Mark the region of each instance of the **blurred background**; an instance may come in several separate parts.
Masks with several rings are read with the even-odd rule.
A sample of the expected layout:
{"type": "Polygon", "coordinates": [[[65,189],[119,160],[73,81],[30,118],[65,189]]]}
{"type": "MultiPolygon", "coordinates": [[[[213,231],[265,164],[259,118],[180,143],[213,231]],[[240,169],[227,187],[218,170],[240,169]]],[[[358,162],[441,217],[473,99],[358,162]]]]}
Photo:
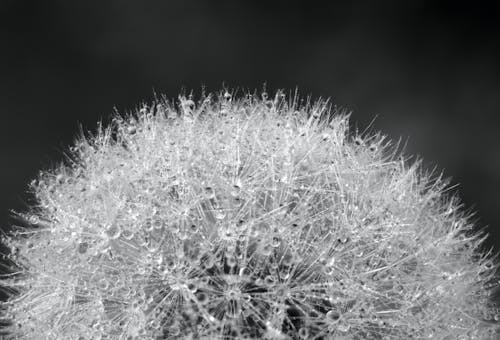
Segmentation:
{"type": "Polygon", "coordinates": [[[30,199],[26,192],[27,185],[40,170],[52,167],[64,159],[62,154],[80,131],[95,131],[97,120],[109,118],[115,107],[120,112],[127,112],[154,98],[154,91],[174,99],[182,88],[200,93],[202,84],[209,90],[219,90],[223,84],[230,88],[261,89],[265,82],[270,93],[279,88],[293,90],[297,86],[302,96],[331,97],[336,104],[352,111],[352,126],[363,130],[375,119],[372,128],[383,132],[393,139],[407,141],[406,153],[422,156],[428,169],[436,166],[453,179],[466,206],[477,212],[478,228],[488,226],[491,236],[486,245],[500,251],[500,140],[497,133],[500,126],[500,11],[487,2],[427,1],[365,1],[325,2],[280,0],[272,1],[205,1],[183,0],[144,1],[113,0],[103,1],[42,1],[0,0],[0,225],[5,229],[11,224],[10,209],[23,210],[30,199]]]}

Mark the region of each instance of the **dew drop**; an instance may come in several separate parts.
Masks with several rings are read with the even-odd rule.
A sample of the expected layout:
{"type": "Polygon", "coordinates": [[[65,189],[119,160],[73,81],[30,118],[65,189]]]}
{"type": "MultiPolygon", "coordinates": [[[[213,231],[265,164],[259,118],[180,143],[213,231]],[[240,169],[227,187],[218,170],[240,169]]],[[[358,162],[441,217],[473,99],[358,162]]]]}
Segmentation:
{"type": "Polygon", "coordinates": [[[299,329],[298,334],[301,339],[307,339],[309,335],[309,332],[307,328],[303,327],[299,329]]]}
{"type": "Polygon", "coordinates": [[[153,231],[154,227],[153,223],[152,223],[151,219],[148,218],[144,223],[143,226],[144,230],[148,231],[149,232],[153,231]]]}
{"type": "Polygon", "coordinates": [[[203,263],[203,267],[207,269],[209,269],[213,267],[215,263],[215,260],[213,255],[208,255],[205,259],[203,263]]]}
{"type": "Polygon", "coordinates": [[[89,244],[86,242],[81,242],[78,246],[78,253],[83,254],[85,254],[87,251],[89,247],[89,244]]]}
{"type": "Polygon", "coordinates": [[[130,240],[134,237],[134,233],[131,230],[127,229],[123,229],[121,233],[122,237],[126,240],[130,240]]]}
{"type": "Polygon", "coordinates": [[[97,285],[99,289],[103,290],[107,290],[108,289],[110,285],[108,280],[105,278],[103,278],[99,280],[97,285]]]}
{"type": "Polygon", "coordinates": [[[204,188],[205,194],[205,198],[210,199],[211,199],[215,198],[215,194],[214,190],[211,186],[207,186],[204,188]]]}
{"type": "Polygon", "coordinates": [[[195,283],[191,282],[187,284],[187,287],[189,291],[193,293],[197,291],[198,290],[198,286],[195,283]]]}
{"type": "Polygon", "coordinates": [[[203,292],[199,292],[196,296],[197,301],[202,305],[207,303],[208,301],[208,296],[207,294],[203,292]]]}
{"type": "Polygon", "coordinates": [[[230,255],[226,257],[226,262],[229,267],[235,267],[237,263],[237,261],[235,257],[231,255],[230,255]]]}
{"type": "Polygon", "coordinates": [[[136,133],[136,127],[134,126],[128,126],[127,129],[128,134],[132,134],[131,135],[136,133]]]}
{"type": "Polygon", "coordinates": [[[271,245],[274,248],[276,248],[280,246],[281,245],[281,241],[279,237],[275,236],[274,236],[272,240],[271,245]]]}
{"type": "Polygon", "coordinates": [[[295,294],[295,298],[299,301],[302,302],[306,301],[307,297],[307,295],[303,292],[298,292],[295,294]]]}
{"type": "Polygon", "coordinates": [[[340,315],[338,311],[334,310],[331,310],[326,313],[326,318],[331,321],[337,321],[340,317],[340,315]]]}
{"type": "Polygon", "coordinates": [[[118,225],[114,224],[112,225],[106,229],[106,235],[111,239],[116,239],[120,237],[121,233],[121,229],[118,225]]]}
{"type": "Polygon", "coordinates": [[[276,278],[272,275],[267,275],[264,279],[264,283],[267,285],[271,286],[275,284],[276,278]]]}
{"type": "Polygon", "coordinates": [[[343,244],[347,243],[349,239],[347,238],[349,237],[340,237],[342,238],[338,238],[338,242],[342,244],[343,244]]]}
{"type": "Polygon", "coordinates": [[[247,267],[242,267],[239,271],[239,276],[242,277],[246,277],[251,275],[251,270],[247,267]]]}
{"type": "Polygon", "coordinates": [[[219,209],[215,211],[214,216],[215,218],[219,220],[223,220],[226,216],[226,214],[221,210],[219,209]]]}
{"type": "Polygon", "coordinates": [[[196,233],[199,229],[198,225],[193,223],[193,224],[190,225],[190,229],[191,233],[196,233]]]}

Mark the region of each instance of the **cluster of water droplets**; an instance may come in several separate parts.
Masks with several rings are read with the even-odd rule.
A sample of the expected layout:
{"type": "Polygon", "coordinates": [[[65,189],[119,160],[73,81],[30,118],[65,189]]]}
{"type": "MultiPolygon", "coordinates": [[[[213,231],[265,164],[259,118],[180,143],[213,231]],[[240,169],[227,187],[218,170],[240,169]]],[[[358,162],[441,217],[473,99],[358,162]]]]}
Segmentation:
{"type": "Polygon", "coordinates": [[[48,339],[398,339],[411,338],[481,339],[495,331],[499,313],[488,305],[488,294],[497,284],[493,262],[486,257],[479,260],[472,258],[482,239],[465,233],[469,225],[453,199],[444,204],[441,195],[447,183],[439,178],[432,181],[419,172],[419,168],[388,152],[390,146],[381,135],[350,137],[346,115],[335,111],[323,101],[301,105],[296,97],[287,98],[281,91],[271,101],[266,93],[237,100],[226,90],[214,102],[209,95],[196,104],[192,97],[179,96],[179,113],[168,101],[142,107],[135,117],[116,117],[110,128],[101,128],[94,139],[80,140],[73,149],[72,164],[42,174],[32,185],[39,203],[30,213],[20,214],[26,225],[4,240],[12,251],[7,257],[14,269],[1,282],[11,299],[3,307],[3,318],[11,323],[5,332],[5,338],[48,339]]]}

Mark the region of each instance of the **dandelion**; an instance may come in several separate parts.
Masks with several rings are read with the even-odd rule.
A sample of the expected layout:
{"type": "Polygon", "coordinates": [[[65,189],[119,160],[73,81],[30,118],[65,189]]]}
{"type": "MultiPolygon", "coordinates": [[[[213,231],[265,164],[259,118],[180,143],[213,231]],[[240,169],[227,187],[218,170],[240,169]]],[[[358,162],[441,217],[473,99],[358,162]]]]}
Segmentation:
{"type": "Polygon", "coordinates": [[[487,235],[475,232],[457,197],[445,195],[448,182],[439,175],[425,173],[417,163],[401,157],[395,146],[380,135],[353,135],[348,128],[348,116],[323,100],[303,105],[296,96],[289,99],[281,91],[270,101],[267,93],[239,98],[225,90],[217,96],[208,95],[195,102],[192,96],[179,96],[179,109],[165,100],[141,108],[134,116],[115,117],[109,127],[100,127],[94,137],[81,137],[72,149],[69,163],[43,173],[30,185],[38,204],[17,216],[22,223],[2,239],[10,250],[4,257],[9,270],[0,281],[8,299],[0,305],[4,339],[427,339],[494,339],[498,335],[500,310],[489,298],[498,287],[496,258],[479,250],[487,235]]]}

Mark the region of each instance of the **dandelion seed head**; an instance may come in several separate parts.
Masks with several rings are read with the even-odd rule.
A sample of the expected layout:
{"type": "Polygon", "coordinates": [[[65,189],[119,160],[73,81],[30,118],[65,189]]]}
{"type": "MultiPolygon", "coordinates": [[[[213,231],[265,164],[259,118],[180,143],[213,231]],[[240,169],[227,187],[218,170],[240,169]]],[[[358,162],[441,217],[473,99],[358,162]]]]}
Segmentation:
{"type": "Polygon", "coordinates": [[[423,172],[419,166],[395,155],[393,146],[380,135],[351,136],[347,115],[322,99],[308,104],[279,90],[273,98],[263,91],[259,97],[248,94],[239,99],[225,89],[217,96],[207,95],[195,103],[194,96],[179,96],[177,105],[164,101],[141,107],[132,117],[116,117],[112,127],[100,127],[95,137],[81,138],[71,149],[76,162],[43,172],[31,185],[38,206],[18,216],[27,223],[2,240],[11,251],[6,257],[12,273],[1,278],[0,283],[10,299],[1,306],[2,317],[9,322],[2,334],[5,339],[356,339],[440,338],[495,339],[500,311],[489,299],[492,291],[498,288],[497,263],[479,251],[484,236],[472,233],[468,216],[460,212],[458,199],[445,196],[447,181],[423,172]]]}

